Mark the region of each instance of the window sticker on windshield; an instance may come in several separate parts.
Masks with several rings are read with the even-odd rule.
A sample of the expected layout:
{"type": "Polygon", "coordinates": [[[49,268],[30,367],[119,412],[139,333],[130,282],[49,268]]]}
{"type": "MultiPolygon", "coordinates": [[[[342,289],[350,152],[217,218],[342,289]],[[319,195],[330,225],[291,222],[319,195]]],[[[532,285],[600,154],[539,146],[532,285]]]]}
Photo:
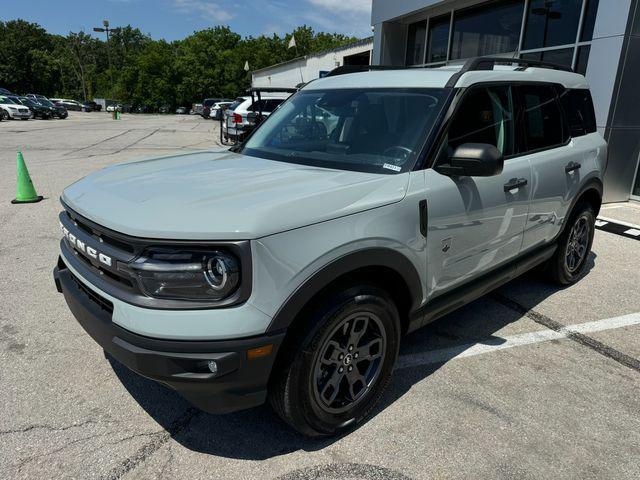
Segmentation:
{"type": "Polygon", "coordinates": [[[383,163],[383,168],[391,170],[396,172],[400,172],[401,171],[401,167],[396,165],[385,163],[384,165],[383,163]]]}

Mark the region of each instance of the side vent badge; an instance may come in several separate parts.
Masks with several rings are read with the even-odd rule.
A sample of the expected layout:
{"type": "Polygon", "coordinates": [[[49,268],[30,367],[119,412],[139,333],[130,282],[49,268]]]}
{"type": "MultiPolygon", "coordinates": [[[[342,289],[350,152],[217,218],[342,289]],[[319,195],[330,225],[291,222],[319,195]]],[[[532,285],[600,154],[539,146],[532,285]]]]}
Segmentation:
{"type": "Polygon", "coordinates": [[[451,242],[452,240],[450,236],[449,238],[443,239],[442,242],[442,252],[446,253],[450,250],[451,246],[451,242]]]}

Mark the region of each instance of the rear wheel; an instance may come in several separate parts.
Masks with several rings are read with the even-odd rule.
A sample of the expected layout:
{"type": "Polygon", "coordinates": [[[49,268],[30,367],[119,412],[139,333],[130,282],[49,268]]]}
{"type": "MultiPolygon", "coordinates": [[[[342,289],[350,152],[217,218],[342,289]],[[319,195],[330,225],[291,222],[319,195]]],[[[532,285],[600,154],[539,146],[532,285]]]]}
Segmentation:
{"type": "Polygon", "coordinates": [[[283,372],[278,372],[270,390],[271,403],[278,414],[293,427],[302,433],[311,436],[331,435],[363,420],[378,402],[390,380],[392,369],[398,354],[400,332],[398,311],[394,303],[383,290],[372,286],[361,286],[333,295],[311,310],[310,319],[313,326],[308,332],[301,346],[283,372]]]}
{"type": "Polygon", "coordinates": [[[595,229],[595,213],[592,206],[587,203],[581,203],[574,210],[559,240],[556,252],[547,265],[547,271],[551,280],[563,285],[568,285],[576,282],[584,273],[593,241],[595,229]]]}

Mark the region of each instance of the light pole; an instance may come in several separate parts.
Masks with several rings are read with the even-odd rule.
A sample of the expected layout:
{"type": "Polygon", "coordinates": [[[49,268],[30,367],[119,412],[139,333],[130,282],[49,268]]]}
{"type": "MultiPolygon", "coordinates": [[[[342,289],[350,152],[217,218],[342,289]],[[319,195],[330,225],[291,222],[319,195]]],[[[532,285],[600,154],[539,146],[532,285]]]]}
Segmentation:
{"type": "Polygon", "coordinates": [[[553,5],[553,1],[545,1],[544,7],[535,8],[531,9],[533,14],[546,17],[545,18],[543,37],[543,47],[546,47],[547,37],[549,28],[549,24],[550,20],[558,20],[562,18],[562,13],[558,11],[552,11],[553,5]]]}
{"type": "Polygon", "coordinates": [[[95,32],[106,32],[107,44],[107,51],[108,61],[110,76],[111,87],[110,94],[113,98],[113,88],[114,84],[112,64],[111,60],[110,47],[110,32],[115,33],[120,32],[121,27],[109,29],[109,21],[105,19],[103,22],[103,28],[99,27],[94,27],[93,30],[95,32]]]}

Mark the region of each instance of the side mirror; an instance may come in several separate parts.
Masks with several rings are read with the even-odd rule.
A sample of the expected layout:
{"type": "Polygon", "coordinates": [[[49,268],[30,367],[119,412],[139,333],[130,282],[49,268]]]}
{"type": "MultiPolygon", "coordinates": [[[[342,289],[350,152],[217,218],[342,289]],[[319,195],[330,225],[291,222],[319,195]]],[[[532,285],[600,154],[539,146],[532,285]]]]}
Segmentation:
{"type": "Polygon", "coordinates": [[[502,153],[494,146],[489,144],[471,143],[466,143],[457,147],[450,159],[450,163],[440,165],[435,169],[443,174],[451,176],[469,176],[486,177],[498,175],[502,173],[504,161],[502,153]]]}

